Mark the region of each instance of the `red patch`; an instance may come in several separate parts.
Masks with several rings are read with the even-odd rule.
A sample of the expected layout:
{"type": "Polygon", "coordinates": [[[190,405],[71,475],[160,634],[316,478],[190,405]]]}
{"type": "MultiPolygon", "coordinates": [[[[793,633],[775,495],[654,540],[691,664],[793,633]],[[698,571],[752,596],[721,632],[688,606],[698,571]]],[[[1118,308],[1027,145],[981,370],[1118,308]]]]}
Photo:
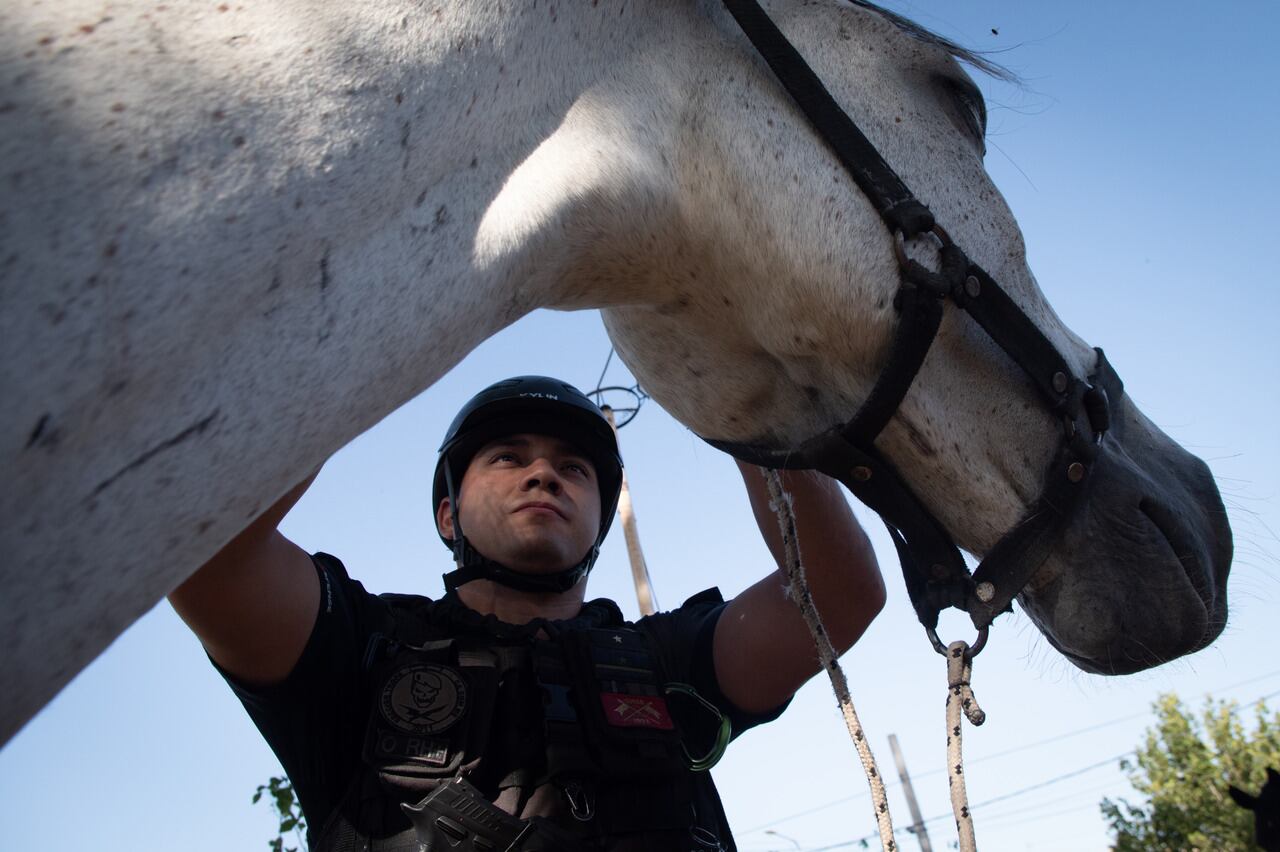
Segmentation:
{"type": "Polygon", "coordinates": [[[659,696],[643,696],[614,693],[602,693],[601,698],[607,721],[610,725],[620,727],[636,727],[672,730],[674,726],[665,699],[659,696]]]}

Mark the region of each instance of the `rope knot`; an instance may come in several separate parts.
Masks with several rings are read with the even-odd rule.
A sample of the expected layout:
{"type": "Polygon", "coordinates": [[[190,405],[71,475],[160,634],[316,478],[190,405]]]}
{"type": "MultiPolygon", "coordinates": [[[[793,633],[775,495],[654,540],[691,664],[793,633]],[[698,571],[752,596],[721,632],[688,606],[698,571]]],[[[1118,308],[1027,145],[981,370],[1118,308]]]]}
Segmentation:
{"type": "Polygon", "coordinates": [[[948,683],[953,695],[961,699],[961,705],[971,724],[979,726],[985,722],[985,713],[980,708],[973,693],[971,685],[971,675],[973,659],[969,652],[969,644],[961,640],[951,643],[948,647],[947,659],[948,663],[948,683]]]}

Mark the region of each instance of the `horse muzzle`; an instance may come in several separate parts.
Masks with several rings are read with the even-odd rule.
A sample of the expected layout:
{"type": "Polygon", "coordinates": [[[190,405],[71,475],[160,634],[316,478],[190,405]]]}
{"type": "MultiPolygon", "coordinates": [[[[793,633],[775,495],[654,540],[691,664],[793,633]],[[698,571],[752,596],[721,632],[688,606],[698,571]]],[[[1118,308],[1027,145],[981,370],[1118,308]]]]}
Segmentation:
{"type": "Polygon", "coordinates": [[[1232,536],[1221,497],[1206,463],[1181,449],[1129,405],[1099,455],[1089,498],[1064,532],[1059,545],[1021,594],[1019,601],[1054,647],[1084,671],[1103,674],[1129,674],[1204,648],[1224,630],[1227,611],[1226,585],[1232,558],[1232,536]]]}

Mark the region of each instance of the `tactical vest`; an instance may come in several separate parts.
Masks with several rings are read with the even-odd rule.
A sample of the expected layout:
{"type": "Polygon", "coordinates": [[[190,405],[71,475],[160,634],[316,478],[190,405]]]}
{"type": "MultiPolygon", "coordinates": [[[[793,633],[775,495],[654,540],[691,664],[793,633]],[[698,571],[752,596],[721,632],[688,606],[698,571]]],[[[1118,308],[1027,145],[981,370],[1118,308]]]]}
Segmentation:
{"type": "Polygon", "coordinates": [[[697,725],[679,723],[701,711],[667,694],[668,679],[646,633],[625,625],[615,605],[606,601],[589,603],[572,626],[544,621],[516,627],[466,611],[465,625],[457,622],[461,604],[445,601],[443,606],[418,597],[383,595],[388,607],[384,628],[372,636],[365,654],[366,695],[371,698],[361,765],[341,804],[317,833],[312,852],[434,852],[438,850],[520,850],[524,852],[682,852],[733,849],[732,840],[721,829],[724,815],[709,779],[688,770],[686,738],[697,725]]]}

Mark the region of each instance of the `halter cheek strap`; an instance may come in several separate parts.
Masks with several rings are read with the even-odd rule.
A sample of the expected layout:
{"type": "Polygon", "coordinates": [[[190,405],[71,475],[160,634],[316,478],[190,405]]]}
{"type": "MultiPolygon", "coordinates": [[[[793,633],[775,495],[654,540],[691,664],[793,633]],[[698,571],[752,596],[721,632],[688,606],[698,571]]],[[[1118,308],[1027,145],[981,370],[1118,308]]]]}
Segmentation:
{"type": "Polygon", "coordinates": [[[966,610],[982,636],[996,615],[1011,608],[1012,601],[1051,552],[1066,525],[1087,494],[1099,445],[1110,426],[1110,406],[1123,396],[1123,383],[1099,348],[1093,372],[1085,380],[1076,376],[1065,358],[997,282],[955,244],[836,102],[793,47],[754,0],[723,0],[727,8],[813,126],[882,217],[893,239],[902,281],[894,301],[899,318],[886,363],[865,402],[851,419],[803,442],[797,449],[782,450],[709,439],[709,443],[743,460],[771,468],[816,469],[842,482],[884,520],[900,557],[906,585],[918,617],[941,654],[947,651],[935,634],[939,611],[950,606],[966,610]],[[1018,524],[1000,539],[970,576],[954,539],[874,446],[877,438],[901,404],[936,337],[946,301],[970,315],[1026,375],[1064,432],[1046,475],[1044,488],[1018,524]],[[937,241],[940,263],[933,271],[906,256],[905,241],[926,235],[937,241]]]}

